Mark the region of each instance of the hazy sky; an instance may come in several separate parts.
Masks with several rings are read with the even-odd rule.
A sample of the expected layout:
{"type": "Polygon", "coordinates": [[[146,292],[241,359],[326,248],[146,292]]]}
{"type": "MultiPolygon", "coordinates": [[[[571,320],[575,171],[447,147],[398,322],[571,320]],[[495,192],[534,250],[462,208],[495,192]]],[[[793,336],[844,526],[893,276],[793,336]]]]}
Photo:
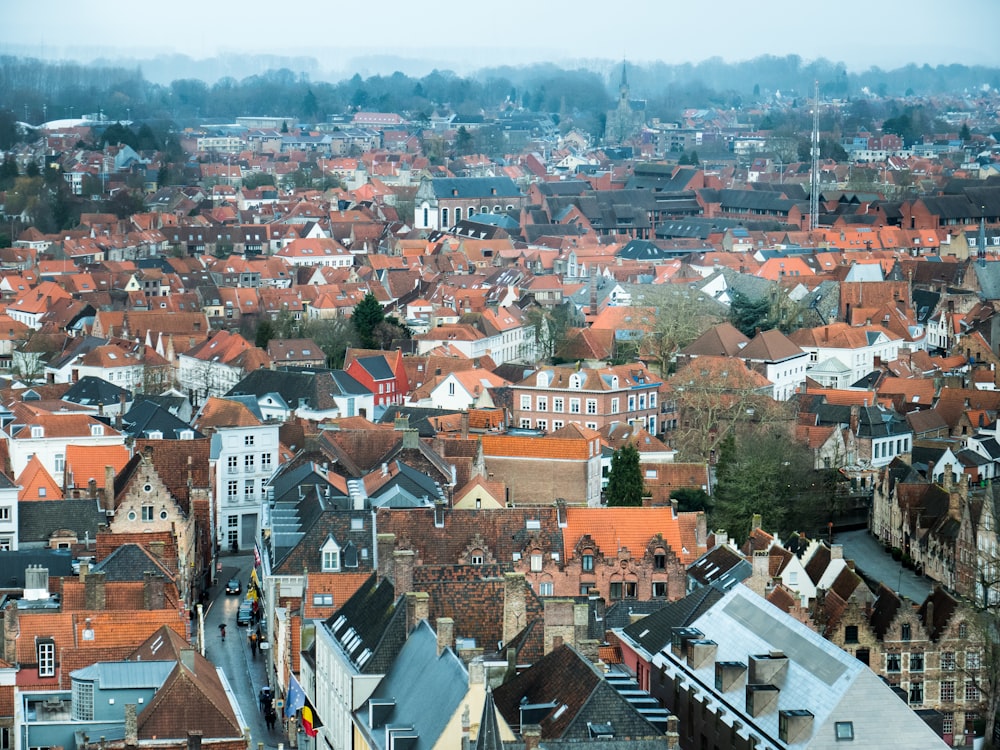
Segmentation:
{"type": "Polygon", "coordinates": [[[429,59],[460,72],[491,65],[542,61],[567,62],[603,59],[636,61],[695,62],[716,56],[733,62],[767,54],[798,54],[806,61],[820,57],[843,62],[852,72],[876,65],[890,69],[910,62],[1000,65],[1000,47],[990,37],[1000,21],[1000,0],[869,0],[858,3],[809,2],[786,0],[695,0],[633,0],[619,3],[588,0],[508,0],[498,3],[339,2],[329,0],[270,2],[264,0],[214,1],[73,0],[4,0],[0,18],[0,53],[89,62],[96,57],[146,58],[173,51],[197,58],[240,52],[315,57],[323,70],[342,71],[357,58],[379,55],[429,59]]]}

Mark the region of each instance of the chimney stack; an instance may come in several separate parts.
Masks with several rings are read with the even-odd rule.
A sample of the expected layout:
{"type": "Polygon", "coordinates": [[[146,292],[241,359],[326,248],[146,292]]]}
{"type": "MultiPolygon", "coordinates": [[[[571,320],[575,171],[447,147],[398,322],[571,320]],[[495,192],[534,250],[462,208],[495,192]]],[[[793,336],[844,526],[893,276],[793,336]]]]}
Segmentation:
{"type": "Polygon", "coordinates": [[[437,644],[437,652],[439,657],[446,649],[454,649],[455,645],[454,634],[454,620],[451,618],[438,618],[436,622],[437,644]]]}
{"type": "Polygon", "coordinates": [[[127,703],[125,707],[124,743],[126,747],[138,747],[137,715],[136,704],[132,703],[127,703]]]}
{"type": "Polygon", "coordinates": [[[468,439],[469,431],[469,414],[467,410],[464,410],[461,415],[461,437],[464,441],[468,439]]]}
{"type": "Polygon", "coordinates": [[[109,513],[114,512],[115,488],[114,490],[115,480],[115,470],[113,466],[107,465],[105,468],[104,504],[103,510],[109,513]]]}
{"type": "Polygon", "coordinates": [[[505,644],[510,642],[527,624],[526,609],[525,574],[516,572],[506,572],[504,576],[504,592],[503,621],[502,639],[505,644]]]}
{"type": "Polygon", "coordinates": [[[85,608],[88,610],[96,610],[103,611],[106,607],[105,578],[105,573],[102,571],[96,571],[88,574],[85,581],[85,608]]]}
{"type": "Polygon", "coordinates": [[[412,591],[406,593],[405,598],[407,630],[408,635],[420,621],[429,619],[429,593],[412,591]]]}
{"type": "Polygon", "coordinates": [[[413,574],[415,562],[415,552],[412,550],[394,550],[392,554],[393,564],[392,579],[396,596],[409,593],[413,590],[413,574]]]}

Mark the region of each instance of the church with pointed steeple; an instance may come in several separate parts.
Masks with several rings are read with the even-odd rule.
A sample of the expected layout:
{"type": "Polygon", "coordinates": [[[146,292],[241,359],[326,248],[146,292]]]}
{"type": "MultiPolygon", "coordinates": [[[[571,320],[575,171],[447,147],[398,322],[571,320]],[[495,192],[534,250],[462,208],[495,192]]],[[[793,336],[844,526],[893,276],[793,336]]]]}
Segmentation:
{"type": "Polygon", "coordinates": [[[607,111],[604,143],[611,145],[617,145],[626,142],[640,133],[645,124],[645,100],[635,100],[630,98],[630,90],[627,78],[627,63],[623,61],[617,108],[607,111]]]}

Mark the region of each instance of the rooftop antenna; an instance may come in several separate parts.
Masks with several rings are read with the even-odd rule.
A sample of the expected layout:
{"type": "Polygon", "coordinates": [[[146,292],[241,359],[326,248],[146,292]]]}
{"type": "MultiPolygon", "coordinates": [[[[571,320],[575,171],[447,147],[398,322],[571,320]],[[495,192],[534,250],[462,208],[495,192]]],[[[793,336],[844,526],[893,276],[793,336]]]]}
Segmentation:
{"type": "Polygon", "coordinates": [[[810,153],[811,157],[810,204],[810,230],[815,231],[818,227],[819,199],[819,158],[820,154],[819,139],[819,112],[818,79],[814,83],[813,118],[810,153]]]}

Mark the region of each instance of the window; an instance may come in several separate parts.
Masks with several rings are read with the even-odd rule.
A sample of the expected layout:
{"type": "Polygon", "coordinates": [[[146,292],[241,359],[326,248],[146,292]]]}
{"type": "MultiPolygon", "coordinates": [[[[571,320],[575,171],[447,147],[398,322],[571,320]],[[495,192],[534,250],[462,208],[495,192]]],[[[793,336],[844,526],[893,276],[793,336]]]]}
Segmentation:
{"type": "Polygon", "coordinates": [[[638,408],[643,411],[646,407],[646,399],[645,394],[640,394],[639,397],[638,408]]]}
{"type": "Polygon", "coordinates": [[[552,596],[554,590],[552,582],[539,582],[539,596],[552,596]]]}
{"type": "Polygon", "coordinates": [[[227,482],[227,497],[230,499],[236,499],[238,492],[238,482],[234,480],[227,482]]]}
{"type": "Polygon", "coordinates": [[[142,521],[148,522],[153,520],[153,514],[154,510],[152,505],[144,504],[141,508],[142,521]]]}
{"type": "Polygon", "coordinates": [[[255,458],[253,454],[247,454],[244,458],[245,472],[253,472],[255,467],[255,458]]]}
{"type": "Polygon", "coordinates": [[[628,396],[628,408],[630,412],[635,410],[636,403],[635,396],[628,396]]]}
{"type": "Polygon", "coordinates": [[[0,521],[10,521],[11,517],[11,506],[0,506],[0,521]]]}
{"type": "Polygon", "coordinates": [[[858,643],[858,626],[854,625],[845,626],[845,643],[850,644],[854,644],[858,643]]]}
{"type": "Polygon", "coordinates": [[[455,382],[453,381],[449,381],[448,386],[448,395],[450,396],[454,396],[455,394],[455,382]]]}
{"type": "Polygon", "coordinates": [[[238,468],[238,456],[232,455],[227,457],[227,467],[228,473],[232,474],[237,472],[238,468]]]}
{"type": "Polygon", "coordinates": [[[541,431],[547,431],[548,427],[548,420],[544,419],[537,419],[536,422],[536,428],[541,431]]]}
{"type": "Polygon", "coordinates": [[[244,447],[250,447],[254,446],[255,436],[253,435],[244,435],[244,447]]]}
{"type": "Polygon", "coordinates": [[[653,392],[649,394],[649,407],[651,408],[655,408],[656,404],[656,394],[657,393],[653,392]]]}
{"type": "Polygon", "coordinates": [[[611,600],[620,600],[622,597],[622,582],[611,582],[609,592],[611,600]]]}
{"type": "Polygon", "coordinates": [[[262,453],[261,456],[261,470],[269,472],[271,468],[271,453],[262,453]]]}
{"type": "Polygon", "coordinates": [[[903,623],[901,626],[901,641],[910,641],[912,633],[911,632],[912,628],[910,623],[903,623]]]}
{"type": "Polygon", "coordinates": [[[46,638],[37,640],[37,648],[38,671],[39,677],[51,677],[55,675],[55,646],[54,641],[50,638],[46,638]]]}
{"type": "Polygon", "coordinates": [[[955,685],[954,681],[942,681],[940,689],[940,701],[950,703],[955,701],[955,685]]]}
{"type": "Polygon", "coordinates": [[[632,581],[628,581],[623,583],[623,593],[625,598],[637,598],[637,582],[632,581]]]}
{"type": "Polygon", "coordinates": [[[593,572],[594,568],[594,557],[592,553],[584,553],[582,556],[582,570],[585,572],[593,572]]]}
{"type": "Polygon", "coordinates": [[[56,473],[59,474],[63,472],[65,468],[65,458],[64,454],[56,454],[54,458],[54,468],[56,473]]]}
{"type": "Polygon", "coordinates": [[[244,484],[244,496],[249,500],[253,498],[255,487],[255,480],[246,480],[244,484]]]}
{"type": "Polygon", "coordinates": [[[942,734],[952,734],[954,730],[954,718],[953,714],[949,712],[942,713],[942,734]]]}
{"type": "Polygon", "coordinates": [[[668,587],[667,582],[654,581],[652,584],[652,596],[655,598],[665,598],[668,594],[668,587]]]}
{"type": "Polygon", "coordinates": [[[484,555],[482,550],[474,550],[470,556],[470,564],[473,565],[480,565],[480,566],[484,564],[484,555]]]}
{"type": "Polygon", "coordinates": [[[553,412],[560,413],[564,412],[564,397],[553,397],[553,412]]]}
{"type": "Polygon", "coordinates": [[[965,621],[959,624],[958,635],[959,639],[963,640],[968,638],[968,625],[965,621]]]}
{"type": "Polygon", "coordinates": [[[666,555],[663,551],[658,551],[653,555],[654,569],[659,570],[666,570],[666,555]]]}
{"type": "Polygon", "coordinates": [[[522,395],[520,398],[520,406],[521,410],[531,410],[531,395],[522,395]]]}
{"type": "Polygon", "coordinates": [[[543,567],[543,557],[541,552],[535,551],[530,556],[530,572],[541,572],[543,567]]]}
{"type": "Polygon", "coordinates": [[[313,595],[313,606],[333,606],[333,594],[328,594],[317,593],[313,595]]]}
{"type": "Polygon", "coordinates": [[[978,702],[980,699],[980,691],[973,680],[967,680],[965,684],[965,700],[968,702],[978,702]]]}
{"type": "Polygon", "coordinates": [[[575,414],[580,414],[580,398],[570,398],[569,402],[570,410],[569,408],[570,413],[575,414]]]}
{"type": "MultiPolygon", "coordinates": [[[[73,718],[78,721],[93,721],[93,696],[94,684],[91,682],[73,681],[72,686],[72,700],[73,718]]],[[[0,743],[0,747],[7,747],[1,743],[0,743]]]]}
{"type": "Polygon", "coordinates": [[[886,656],[886,672],[895,672],[897,673],[901,671],[901,655],[897,653],[888,653],[886,656]]]}
{"type": "Polygon", "coordinates": [[[553,423],[553,430],[557,430],[561,429],[564,425],[564,422],[561,420],[554,420],[553,423]]]}
{"type": "Polygon", "coordinates": [[[966,669],[971,670],[978,670],[981,666],[980,656],[979,652],[973,651],[966,652],[965,665],[966,669]]]}
{"type": "Polygon", "coordinates": [[[587,399],[586,404],[587,414],[592,415],[597,414],[597,403],[596,399],[587,399]]]}
{"type": "Polygon", "coordinates": [[[548,401],[547,397],[539,396],[536,400],[536,409],[539,411],[548,411],[548,401]]]}
{"type": "Polygon", "coordinates": [[[914,652],[910,654],[910,659],[909,668],[910,672],[924,672],[924,656],[923,652],[914,652]]]}
{"type": "Polygon", "coordinates": [[[322,572],[336,572],[340,566],[339,550],[334,546],[329,546],[322,551],[322,572]]]}
{"type": "Polygon", "coordinates": [[[619,411],[619,405],[620,401],[619,398],[612,398],[610,404],[610,410],[612,414],[617,414],[619,411]]]}
{"type": "Polygon", "coordinates": [[[104,435],[104,425],[91,425],[91,436],[98,437],[104,435]]]}
{"type": "Polygon", "coordinates": [[[956,667],[955,653],[950,651],[942,652],[941,657],[941,671],[954,671],[956,667]]]}
{"type": "Polygon", "coordinates": [[[835,722],[835,738],[837,741],[846,740],[853,740],[854,738],[853,722],[835,722]]]}
{"type": "Polygon", "coordinates": [[[519,427],[522,429],[530,429],[531,425],[531,420],[527,418],[521,418],[519,422],[519,427]]]}

